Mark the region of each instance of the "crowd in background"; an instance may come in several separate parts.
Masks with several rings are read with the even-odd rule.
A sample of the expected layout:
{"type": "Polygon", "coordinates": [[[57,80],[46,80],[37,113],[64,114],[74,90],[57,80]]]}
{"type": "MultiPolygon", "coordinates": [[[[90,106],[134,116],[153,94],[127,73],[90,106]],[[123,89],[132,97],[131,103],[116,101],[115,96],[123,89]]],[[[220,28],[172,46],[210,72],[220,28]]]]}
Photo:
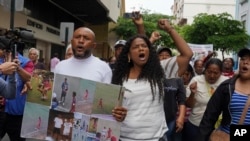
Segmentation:
{"type": "MultiPolygon", "coordinates": [[[[163,80],[164,90],[163,102],[166,122],[168,128],[167,132],[162,136],[167,138],[168,141],[205,141],[219,139],[220,140],[224,139],[229,141],[230,125],[235,124],[239,124],[250,125],[250,110],[243,111],[243,109],[248,109],[248,102],[250,90],[246,85],[250,85],[250,63],[250,49],[244,48],[237,53],[240,58],[238,71],[233,70],[235,64],[233,58],[225,58],[222,60],[215,57],[214,52],[210,52],[206,58],[194,60],[194,65],[188,62],[192,54],[187,46],[183,45],[179,46],[182,42],[174,34],[172,28],[166,27],[165,31],[167,31],[175,42],[178,51],[181,54],[177,56],[173,56],[170,48],[162,46],[157,48],[154,45],[155,40],[160,39],[159,34],[160,33],[154,32],[149,39],[152,45],[148,45],[149,51],[153,45],[153,47],[158,56],[160,62],[165,73],[165,79],[163,80]],[[224,133],[217,135],[217,131],[224,133]]],[[[120,56],[115,55],[110,63],[112,70],[119,68],[119,63],[121,61],[121,54],[125,58],[130,55],[134,46],[141,47],[138,52],[143,52],[144,45],[135,40],[131,44],[131,40],[127,40],[127,43],[121,43],[117,42],[114,47],[115,51],[117,50],[117,46],[119,45],[119,53],[122,47],[127,52],[122,51],[120,56]],[[117,62],[113,61],[115,57],[117,62]],[[127,51],[128,47],[131,51],[127,51]]],[[[149,131],[140,127],[143,125],[137,125],[136,129],[143,133],[139,134],[138,132],[132,133],[128,131],[129,123],[133,123],[139,119],[129,122],[131,114],[133,114],[134,108],[125,104],[124,105],[128,111],[123,124],[126,130],[122,131],[121,136],[122,140],[131,139],[146,139],[140,136],[149,131]]],[[[138,74],[138,78],[135,77],[138,82],[143,78],[147,81],[153,81],[146,77],[146,71],[142,71],[149,65],[148,62],[141,68],[141,73],[138,74]]],[[[133,72],[133,68],[136,64],[135,60],[133,60],[133,67],[125,72],[130,73],[125,75],[122,81],[127,83],[117,83],[123,85],[130,82],[131,73],[133,72]]],[[[143,105],[147,101],[141,98],[136,102],[140,101],[143,105]]],[[[136,19],[133,19],[137,27],[141,26],[136,19]]],[[[141,108],[138,110],[144,110],[137,104],[135,105],[141,108]]],[[[123,60],[123,66],[127,60],[123,60]]],[[[113,78],[117,78],[115,72],[113,78]]],[[[146,116],[144,111],[142,116],[146,116]]],[[[134,99],[132,103],[136,103],[134,99]]],[[[132,87],[139,84],[134,84],[132,87]]],[[[157,127],[160,131],[160,126],[157,127]]],[[[133,95],[129,93],[128,95],[133,95]]]]}
{"type": "MultiPolygon", "coordinates": [[[[132,19],[137,29],[138,34],[133,36],[126,40],[120,40],[115,43],[114,48],[114,56],[110,57],[108,63],[94,56],[91,51],[96,47],[95,38],[95,33],[90,29],[86,27],[80,27],[75,30],[70,44],[67,48],[64,60],[59,60],[56,52],[50,62],[50,71],[60,74],[74,76],[99,82],[116,84],[125,87],[124,97],[124,101],[121,106],[115,107],[112,111],[114,118],[121,123],[120,140],[124,141],[137,140],[145,140],[156,141],[160,140],[171,141],[209,141],[210,135],[216,131],[224,132],[227,137],[230,132],[230,125],[235,124],[239,124],[250,125],[250,111],[246,105],[250,95],[250,48],[242,48],[238,53],[240,59],[238,72],[233,71],[234,61],[232,58],[219,59],[210,54],[205,59],[195,60],[193,67],[189,63],[193,55],[193,53],[186,42],[177,32],[166,19],[160,19],[157,23],[159,29],[167,32],[174,42],[179,55],[173,55],[170,48],[162,46],[157,49],[155,42],[161,38],[160,33],[155,30],[150,37],[146,37],[142,17],[139,12],[134,12],[135,16],[132,19]],[[243,109],[248,109],[243,113],[243,109]]],[[[11,74],[16,71],[18,79],[16,94],[15,98],[10,99],[5,95],[6,91],[0,89],[2,95],[6,97],[0,99],[0,104],[3,105],[0,114],[0,139],[7,133],[11,141],[21,141],[26,139],[20,137],[21,126],[27,91],[32,88],[30,85],[30,79],[34,69],[46,69],[43,58],[39,58],[38,50],[34,48],[30,48],[28,58],[18,54],[14,60],[19,62],[13,64],[14,70],[10,70],[11,74]]],[[[10,74],[1,69],[1,77],[6,80],[12,78],[10,74]]],[[[3,65],[6,59],[4,52],[3,45],[0,48],[0,55],[3,65]]]]}

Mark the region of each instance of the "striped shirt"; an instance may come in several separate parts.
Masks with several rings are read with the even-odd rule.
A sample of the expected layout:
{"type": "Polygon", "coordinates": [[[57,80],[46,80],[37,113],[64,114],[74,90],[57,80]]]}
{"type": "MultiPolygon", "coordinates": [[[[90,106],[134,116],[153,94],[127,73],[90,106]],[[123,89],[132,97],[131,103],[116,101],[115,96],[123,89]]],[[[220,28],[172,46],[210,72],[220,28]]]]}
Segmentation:
{"type": "Polygon", "coordinates": [[[165,59],[161,61],[161,65],[164,70],[166,77],[167,78],[175,78],[179,77],[178,74],[178,69],[179,69],[176,59],[177,61],[177,56],[172,57],[167,59],[165,59]]]}
{"type": "MultiPolygon", "coordinates": [[[[232,95],[231,101],[229,106],[231,114],[232,119],[231,120],[231,124],[238,124],[239,121],[243,110],[248,99],[248,95],[242,94],[236,91],[234,91],[234,93],[232,95]]],[[[245,119],[243,123],[243,125],[250,125],[250,109],[249,107],[245,118],[245,119]]],[[[225,125],[227,126],[221,126],[220,129],[225,132],[229,134],[230,132],[230,125],[225,125]]]]}

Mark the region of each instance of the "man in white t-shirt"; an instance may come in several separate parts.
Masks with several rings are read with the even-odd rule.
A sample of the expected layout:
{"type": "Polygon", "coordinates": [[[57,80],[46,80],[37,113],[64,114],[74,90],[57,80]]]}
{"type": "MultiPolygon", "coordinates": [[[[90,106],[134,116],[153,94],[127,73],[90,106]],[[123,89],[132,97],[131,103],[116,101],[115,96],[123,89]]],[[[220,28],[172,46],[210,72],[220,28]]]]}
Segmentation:
{"type": "Polygon", "coordinates": [[[86,27],[80,27],[75,30],[72,37],[71,42],[73,53],[73,57],[70,58],[62,61],[58,63],[55,69],[55,73],[72,76],[74,77],[78,77],[104,83],[109,83],[111,82],[112,72],[108,64],[105,62],[96,57],[92,55],[92,50],[96,47],[95,36],[94,32],[90,29],[86,27]]]}
{"type": "Polygon", "coordinates": [[[71,120],[65,119],[63,126],[64,124],[63,137],[64,135],[64,140],[69,140],[70,138],[70,132],[72,127],[72,123],[69,121],[71,120]]]}
{"type": "Polygon", "coordinates": [[[59,140],[61,137],[61,129],[63,122],[63,121],[60,114],[54,118],[54,122],[53,137],[54,139],[59,140]]]}

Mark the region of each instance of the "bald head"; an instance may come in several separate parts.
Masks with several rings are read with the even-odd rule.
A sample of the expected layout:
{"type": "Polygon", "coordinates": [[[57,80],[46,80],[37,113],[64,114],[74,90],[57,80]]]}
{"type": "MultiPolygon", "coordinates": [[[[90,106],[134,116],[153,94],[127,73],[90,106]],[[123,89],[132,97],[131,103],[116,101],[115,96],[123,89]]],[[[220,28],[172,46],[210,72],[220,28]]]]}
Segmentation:
{"type": "Polygon", "coordinates": [[[86,27],[80,27],[75,30],[72,38],[71,43],[73,51],[74,57],[81,59],[87,58],[91,55],[92,51],[96,46],[95,39],[95,33],[90,29],[86,27]]]}
{"type": "Polygon", "coordinates": [[[89,28],[85,27],[81,27],[76,29],[73,36],[75,35],[75,33],[82,32],[86,32],[90,34],[93,38],[95,41],[95,33],[89,28]]]}

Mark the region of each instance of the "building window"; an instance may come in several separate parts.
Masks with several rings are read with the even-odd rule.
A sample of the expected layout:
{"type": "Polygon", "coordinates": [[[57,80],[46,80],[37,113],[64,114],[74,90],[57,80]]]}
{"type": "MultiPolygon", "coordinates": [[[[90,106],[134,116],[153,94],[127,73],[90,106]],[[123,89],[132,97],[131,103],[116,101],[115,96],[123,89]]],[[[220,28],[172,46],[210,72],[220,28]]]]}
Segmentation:
{"type": "Polygon", "coordinates": [[[245,14],[241,16],[241,21],[244,27],[246,27],[247,15],[248,14],[245,14]]]}
{"type": "Polygon", "coordinates": [[[239,3],[242,5],[248,2],[248,0],[239,0],[239,3]]]}
{"type": "Polygon", "coordinates": [[[246,28],[246,20],[244,20],[243,22],[242,20],[243,27],[246,28]]]}
{"type": "Polygon", "coordinates": [[[117,4],[118,8],[120,8],[120,2],[121,4],[120,0],[118,0],[118,6],[117,4]]]}
{"type": "Polygon", "coordinates": [[[245,14],[241,16],[241,21],[246,21],[247,17],[247,15],[245,14]]]}

